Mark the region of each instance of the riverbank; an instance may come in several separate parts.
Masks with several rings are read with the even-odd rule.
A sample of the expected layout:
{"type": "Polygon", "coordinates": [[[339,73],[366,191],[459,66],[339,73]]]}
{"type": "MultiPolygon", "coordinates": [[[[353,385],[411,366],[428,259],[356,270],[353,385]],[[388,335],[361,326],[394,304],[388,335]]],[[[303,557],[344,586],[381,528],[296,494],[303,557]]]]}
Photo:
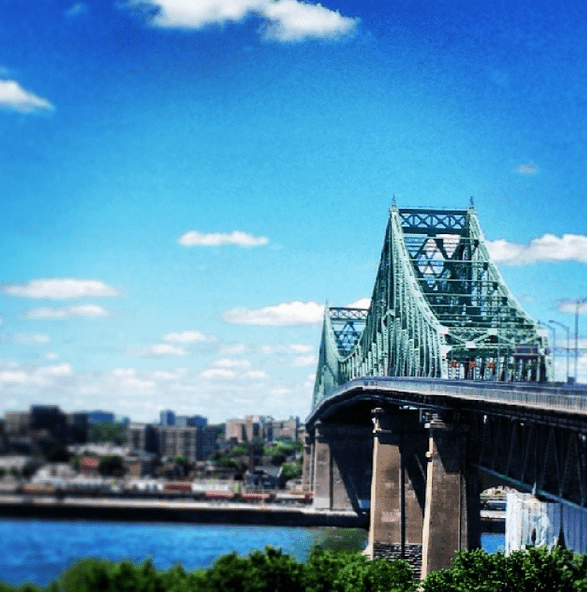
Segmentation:
{"type": "MultiPolygon", "coordinates": [[[[101,521],[172,522],[212,524],[230,524],[264,526],[338,527],[368,529],[369,514],[359,515],[352,511],[316,510],[306,506],[290,506],[266,503],[252,504],[232,502],[177,500],[166,500],[113,498],[40,496],[22,495],[0,495],[0,516],[12,518],[45,518],[67,520],[79,519],[101,521]]],[[[505,517],[502,512],[482,511],[482,527],[485,532],[505,532],[505,517]]]]}
{"type": "Polygon", "coordinates": [[[249,504],[230,502],[209,502],[181,500],[168,501],[164,500],[112,498],[99,498],[40,496],[11,495],[0,497],[0,516],[12,518],[37,518],[153,522],[169,522],[281,526],[368,528],[368,515],[361,516],[351,511],[317,511],[307,507],[291,507],[273,504],[249,504]]]}

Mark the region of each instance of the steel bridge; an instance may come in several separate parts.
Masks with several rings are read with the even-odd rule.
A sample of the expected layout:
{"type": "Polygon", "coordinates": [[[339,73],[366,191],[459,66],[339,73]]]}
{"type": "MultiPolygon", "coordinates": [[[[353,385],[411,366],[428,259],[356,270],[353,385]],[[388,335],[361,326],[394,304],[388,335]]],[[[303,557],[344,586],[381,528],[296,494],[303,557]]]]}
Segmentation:
{"type": "Polygon", "coordinates": [[[478,546],[480,538],[479,491],[491,483],[505,483],[548,499],[587,508],[587,390],[578,386],[555,385],[547,330],[525,312],[509,290],[491,258],[473,205],[463,210],[402,209],[392,206],[369,309],[326,307],[311,412],[306,421],[307,435],[303,482],[314,491],[316,508],[351,509],[368,517],[371,556],[405,557],[423,574],[447,566],[456,550],[478,546]]]}

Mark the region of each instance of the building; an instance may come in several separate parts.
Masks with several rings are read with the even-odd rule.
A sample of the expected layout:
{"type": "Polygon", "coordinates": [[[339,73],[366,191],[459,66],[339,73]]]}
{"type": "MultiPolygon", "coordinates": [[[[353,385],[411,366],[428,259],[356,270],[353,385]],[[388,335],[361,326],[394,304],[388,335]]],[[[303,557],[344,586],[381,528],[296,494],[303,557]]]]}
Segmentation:
{"type": "Polygon", "coordinates": [[[175,458],[179,456],[184,457],[191,463],[207,459],[216,447],[216,441],[221,428],[217,426],[185,427],[131,423],[127,427],[127,437],[131,450],[157,453],[161,457],[175,458]]]}
{"type": "Polygon", "coordinates": [[[273,440],[273,418],[265,416],[255,415],[246,415],[244,419],[229,419],[226,423],[226,431],[225,438],[236,443],[247,442],[252,442],[256,439],[260,439],[265,442],[273,440]]]}
{"type": "Polygon", "coordinates": [[[300,421],[299,417],[292,417],[287,420],[273,421],[272,425],[273,435],[273,440],[286,439],[290,439],[294,441],[300,440],[300,421]]]}
{"type": "Polygon", "coordinates": [[[25,451],[37,453],[45,451],[58,444],[82,443],[87,441],[88,422],[86,413],[65,413],[56,405],[32,405],[29,412],[7,412],[4,417],[4,431],[9,449],[25,451]]]}
{"type": "Polygon", "coordinates": [[[176,416],[175,425],[179,427],[202,427],[206,426],[208,421],[205,417],[198,415],[192,416],[176,416]]]}
{"type": "Polygon", "coordinates": [[[116,418],[114,413],[100,410],[93,411],[87,412],[88,421],[92,423],[110,423],[115,422],[116,418]]]}
{"type": "Polygon", "coordinates": [[[176,426],[176,417],[175,413],[171,410],[165,410],[160,412],[160,426],[176,426]]]}
{"type": "Polygon", "coordinates": [[[130,422],[127,426],[126,430],[127,440],[130,450],[154,453],[159,453],[159,438],[157,428],[158,427],[151,424],[130,422]]]}

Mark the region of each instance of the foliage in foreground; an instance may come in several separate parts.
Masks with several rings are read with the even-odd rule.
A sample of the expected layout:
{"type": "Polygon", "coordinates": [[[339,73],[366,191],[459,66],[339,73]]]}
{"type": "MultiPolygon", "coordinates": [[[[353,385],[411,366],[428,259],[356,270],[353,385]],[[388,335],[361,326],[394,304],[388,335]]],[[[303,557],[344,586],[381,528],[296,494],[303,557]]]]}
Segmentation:
{"type": "Polygon", "coordinates": [[[210,569],[186,573],[180,565],[165,571],[157,571],[149,560],[138,566],[128,562],[116,564],[101,559],[86,559],[78,562],[45,589],[28,584],[17,588],[0,583],[0,592],[268,592],[417,592],[549,592],[587,592],[587,557],[556,547],[551,553],[542,547],[515,552],[506,557],[503,553],[489,554],[480,550],[458,553],[450,569],[434,572],[423,582],[416,581],[408,564],[403,561],[369,560],[356,551],[332,551],[315,548],[306,563],[301,563],[279,550],[269,547],[264,551],[255,551],[244,557],[233,553],[220,557],[210,569]]]}

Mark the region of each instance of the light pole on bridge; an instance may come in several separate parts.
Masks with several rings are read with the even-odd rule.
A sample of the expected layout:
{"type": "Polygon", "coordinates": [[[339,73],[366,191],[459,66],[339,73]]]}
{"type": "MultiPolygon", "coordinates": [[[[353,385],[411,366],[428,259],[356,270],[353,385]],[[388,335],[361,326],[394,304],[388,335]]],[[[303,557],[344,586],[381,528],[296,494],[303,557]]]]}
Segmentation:
{"type": "MultiPolygon", "coordinates": [[[[565,330],[567,335],[566,348],[566,382],[569,383],[570,355],[570,328],[567,326],[555,320],[550,320],[548,322],[559,326],[565,330]]],[[[554,338],[553,341],[553,352],[555,347],[554,342],[554,338]]]]}
{"type": "MultiPolygon", "coordinates": [[[[540,324],[543,325],[552,331],[552,354],[554,370],[555,380],[556,378],[556,331],[555,327],[552,326],[545,322],[541,322],[540,324]]],[[[550,324],[554,321],[549,321],[550,324]]]]}
{"type": "Polygon", "coordinates": [[[575,316],[575,358],[574,367],[575,383],[579,382],[578,381],[578,355],[579,349],[578,345],[579,321],[579,310],[581,305],[587,302],[587,298],[576,299],[575,316]]]}

